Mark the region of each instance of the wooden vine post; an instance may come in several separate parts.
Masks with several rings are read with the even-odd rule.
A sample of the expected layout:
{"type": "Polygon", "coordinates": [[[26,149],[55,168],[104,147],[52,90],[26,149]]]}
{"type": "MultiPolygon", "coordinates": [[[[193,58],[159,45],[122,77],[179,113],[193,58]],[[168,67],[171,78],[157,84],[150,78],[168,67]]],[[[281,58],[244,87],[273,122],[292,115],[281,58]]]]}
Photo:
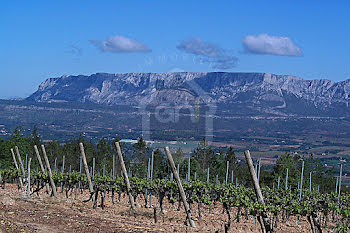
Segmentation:
{"type": "Polygon", "coordinates": [[[119,143],[120,142],[115,142],[115,147],[116,145],[117,152],[121,166],[124,177],[125,182],[127,190],[126,189],[128,197],[129,195],[130,206],[131,204],[131,208],[134,212],[136,209],[134,199],[134,198],[131,192],[131,188],[127,172],[124,162],[121,150],[119,143]]]}
{"type": "MultiPolygon", "coordinates": [[[[42,173],[45,174],[45,172],[46,174],[45,169],[42,162],[39,151],[36,144],[35,146],[34,144],[34,148],[39,164],[40,168],[42,173]]],[[[48,194],[50,190],[49,185],[50,184],[46,183],[46,191],[48,194]]]]}
{"type": "MultiPolygon", "coordinates": [[[[11,153],[14,163],[16,169],[18,172],[19,169],[16,159],[13,149],[11,147],[11,153]]],[[[20,177],[19,176],[19,181],[21,189],[23,190],[23,183],[20,177]]]]}
{"type": "MultiPolygon", "coordinates": [[[[250,173],[253,183],[256,195],[258,199],[258,201],[261,205],[265,205],[265,203],[263,197],[258,180],[254,167],[249,150],[247,150],[243,153],[245,154],[246,162],[247,162],[250,173]]],[[[270,233],[273,232],[271,228],[270,221],[269,217],[267,216],[265,208],[264,209],[262,213],[263,222],[266,232],[266,233],[270,233]]]]}
{"type": "MultiPolygon", "coordinates": [[[[154,161],[154,151],[152,151],[151,161],[150,165],[151,163],[150,172],[150,182],[152,186],[153,177],[154,161]]],[[[149,196],[149,208],[153,207],[152,206],[152,194],[150,191],[149,196]]]]}
{"type": "Polygon", "coordinates": [[[82,160],[84,168],[86,174],[89,187],[90,194],[94,192],[92,183],[90,174],[89,169],[87,162],[85,153],[83,143],[80,142],[79,144],[82,157],[82,160]]]}
{"type": "Polygon", "coordinates": [[[189,206],[187,202],[185,193],[181,183],[181,181],[176,169],[173,159],[168,147],[165,147],[165,151],[169,162],[176,181],[179,189],[180,195],[182,199],[185,209],[187,215],[187,219],[189,222],[191,226],[191,227],[196,228],[196,226],[191,216],[191,214],[189,206]]]}
{"type": "Polygon", "coordinates": [[[30,177],[31,171],[30,167],[31,165],[31,159],[30,157],[28,162],[27,169],[28,173],[27,182],[26,193],[29,197],[30,196],[31,188],[30,184],[31,180],[31,175],[30,177]]]}
{"type": "Polygon", "coordinates": [[[47,169],[48,174],[49,178],[52,191],[52,195],[55,197],[57,197],[57,192],[56,187],[54,181],[52,177],[52,174],[49,161],[46,153],[45,146],[43,145],[41,145],[44,158],[47,169]]]}
{"type": "Polygon", "coordinates": [[[22,160],[21,161],[21,156],[19,150],[19,149],[16,145],[15,148],[18,160],[19,160],[19,163],[22,174],[22,178],[25,179],[25,172],[22,160]]]}
{"type": "Polygon", "coordinates": [[[11,153],[14,163],[16,169],[18,170],[19,169],[15,156],[13,149],[11,147],[11,153]]]}

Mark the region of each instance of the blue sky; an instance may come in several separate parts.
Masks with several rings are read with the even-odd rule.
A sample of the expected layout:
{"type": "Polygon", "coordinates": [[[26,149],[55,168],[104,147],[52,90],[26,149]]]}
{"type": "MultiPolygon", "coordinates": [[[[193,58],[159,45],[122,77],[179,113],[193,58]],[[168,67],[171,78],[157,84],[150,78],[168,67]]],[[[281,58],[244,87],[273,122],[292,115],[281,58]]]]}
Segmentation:
{"type": "Polygon", "coordinates": [[[324,78],[339,81],[350,78],[350,1],[230,1],[226,0],[214,1],[150,1],[80,1],[0,1],[0,76],[1,80],[0,98],[25,97],[35,91],[40,83],[47,78],[65,75],[90,74],[98,72],[118,73],[133,72],[207,71],[248,72],[264,72],[293,75],[308,79],[324,78]]]}

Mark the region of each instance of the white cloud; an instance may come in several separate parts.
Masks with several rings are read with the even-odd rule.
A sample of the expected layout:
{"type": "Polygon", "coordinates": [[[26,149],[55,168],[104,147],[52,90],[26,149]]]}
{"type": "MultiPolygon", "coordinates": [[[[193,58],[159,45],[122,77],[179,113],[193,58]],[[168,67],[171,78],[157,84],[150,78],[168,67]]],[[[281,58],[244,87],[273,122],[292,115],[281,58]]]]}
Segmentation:
{"type": "Polygon", "coordinates": [[[216,57],[219,55],[220,51],[220,50],[216,45],[206,42],[205,42],[200,38],[190,38],[192,39],[185,40],[180,43],[177,47],[179,49],[184,51],[188,53],[191,53],[196,55],[200,55],[208,57],[216,57]]]}
{"type": "Polygon", "coordinates": [[[118,35],[115,35],[115,36],[107,38],[106,40],[91,40],[89,41],[93,44],[103,52],[110,51],[108,52],[120,53],[141,52],[151,52],[151,51],[147,45],[133,39],[118,35]]]}
{"type": "Polygon", "coordinates": [[[227,52],[223,49],[211,43],[203,41],[201,38],[193,38],[182,41],[177,47],[178,49],[183,51],[187,53],[190,53],[195,55],[200,56],[200,61],[203,62],[210,63],[213,68],[218,69],[229,69],[235,67],[238,60],[237,58],[233,56],[227,55],[227,52]]]}
{"type": "Polygon", "coordinates": [[[267,54],[283,56],[303,56],[301,49],[288,37],[271,36],[267,34],[260,34],[255,36],[249,35],[243,38],[242,43],[244,48],[246,52],[256,54],[267,54]]]}

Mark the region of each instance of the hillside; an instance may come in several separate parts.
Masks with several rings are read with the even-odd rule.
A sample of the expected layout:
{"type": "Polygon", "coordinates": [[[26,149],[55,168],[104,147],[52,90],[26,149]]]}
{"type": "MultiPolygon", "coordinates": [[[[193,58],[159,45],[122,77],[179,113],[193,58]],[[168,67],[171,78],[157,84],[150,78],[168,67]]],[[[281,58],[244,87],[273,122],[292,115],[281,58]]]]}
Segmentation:
{"type": "Polygon", "coordinates": [[[349,116],[349,104],[350,80],[335,82],[328,80],[305,80],[297,77],[285,75],[277,75],[265,73],[234,73],[214,72],[210,73],[185,72],[181,73],[138,73],[116,74],[97,73],[90,76],[65,76],[47,79],[40,85],[38,90],[26,100],[38,102],[70,102],[93,103],[111,105],[148,105],[157,106],[162,104],[181,105],[192,104],[198,101],[204,104],[225,105],[229,109],[242,108],[249,109],[255,114],[274,115],[329,116],[349,116]]]}

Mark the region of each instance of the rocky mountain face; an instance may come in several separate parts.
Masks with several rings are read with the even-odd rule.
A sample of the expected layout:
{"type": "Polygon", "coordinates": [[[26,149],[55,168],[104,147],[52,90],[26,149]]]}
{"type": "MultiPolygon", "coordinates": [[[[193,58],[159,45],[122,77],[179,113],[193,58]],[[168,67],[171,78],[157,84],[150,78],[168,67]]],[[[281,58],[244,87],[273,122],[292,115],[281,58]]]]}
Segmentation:
{"type": "Polygon", "coordinates": [[[339,82],[319,79],[315,80],[305,80],[297,77],[285,75],[277,75],[266,73],[236,73],[214,72],[205,73],[189,72],[180,73],[137,73],[115,74],[98,73],[90,76],[64,76],[57,78],[49,78],[42,83],[37,91],[30,96],[27,100],[38,102],[86,102],[113,105],[133,105],[148,104],[156,106],[162,104],[191,104],[197,102],[235,107],[236,109],[245,108],[254,109],[256,112],[281,115],[291,115],[296,114],[309,115],[342,116],[350,115],[349,106],[350,80],[339,82]]]}

